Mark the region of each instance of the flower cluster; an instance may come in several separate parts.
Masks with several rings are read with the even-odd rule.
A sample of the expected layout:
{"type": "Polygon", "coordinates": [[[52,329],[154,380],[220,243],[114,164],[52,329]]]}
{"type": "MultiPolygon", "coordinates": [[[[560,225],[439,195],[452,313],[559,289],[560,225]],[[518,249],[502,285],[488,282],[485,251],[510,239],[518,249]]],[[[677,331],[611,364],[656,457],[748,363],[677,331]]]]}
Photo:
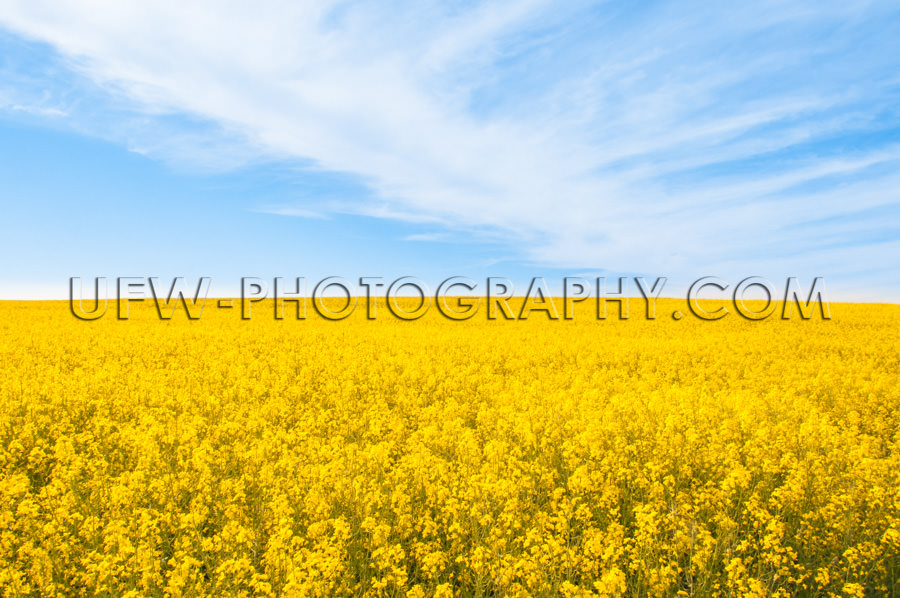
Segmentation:
{"type": "MultiPolygon", "coordinates": [[[[130,320],[78,321],[63,302],[2,302],[0,310],[0,592],[4,596],[861,596],[900,594],[900,306],[834,304],[832,321],[646,319],[557,321],[447,320],[435,314],[413,322],[356,315],[344,321],[240,320],[228,311],[158,321],[154,307],[133,305],[130,320]]],[[[660,300],[660,314],[675,305],[660,300]]]]}

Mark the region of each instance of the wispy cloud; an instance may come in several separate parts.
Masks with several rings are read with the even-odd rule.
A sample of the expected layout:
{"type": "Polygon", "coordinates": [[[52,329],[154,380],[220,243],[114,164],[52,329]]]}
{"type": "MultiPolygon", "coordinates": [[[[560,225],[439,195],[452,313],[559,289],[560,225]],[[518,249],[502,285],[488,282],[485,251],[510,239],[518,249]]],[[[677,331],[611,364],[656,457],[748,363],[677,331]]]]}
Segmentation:
{"type": "Polygon", "coordinates": [[[255,212],[271,214],[275,215],[296,217],[310,219],[329,219],[329,217],[325,214],[311,210],[288,206],[276,206],[274,207],[264,207],[251,210],[255,212]]]}
{"type": "Polygon", "coordinates": [[[31,106],[14,104],[14,105],[9,106],[9,110],[23,112],[40,116],[55,117],[63,117],[67,114],[62,110],[56,108],[37,106],[31,106]]]}
{"type": "MultiPolygon", "coordinates": [[[[52,45],[70,71],[92,82],[118,109],[102,134],[128,139],[131,147],[151,155],[182,156],[201,145],[230,148],[204,154],[227,165],[253,159],[297,160],[313,170],[348,174],[363,182],[369,194],[342,202],[304,197],[304,205],[265,209],[270,213],[313,218],[336,210],[441,226],[463,235],[482,230],[508,241],[526,261],[557,266],[682,274],[812,274],[894,266],[889,251],[900,237],[897,209],[873,215],[865,210],[900,204],[894,173],[900,157],[899,9],[895,2],[762,2],[728,5],[707,2],[632,4],[527,0],[471,3],[271,2],[247,5],[200,0],[126,4],[57,0],[1,0],[0,23],[20,35],[52,45]],[[844,218],[856,218],[853,230],[843,227],[844,218]]],[[[428,232],[407,239],[442,241],[443,233],[428,232]]]]}
{"type": "Polygon", "coordinates": [[[454,237],[448,233],[432,232],[430,233],[418,233],[405,236],[403,239],[407,241],[418,242],[451,242],[454,237]]]}

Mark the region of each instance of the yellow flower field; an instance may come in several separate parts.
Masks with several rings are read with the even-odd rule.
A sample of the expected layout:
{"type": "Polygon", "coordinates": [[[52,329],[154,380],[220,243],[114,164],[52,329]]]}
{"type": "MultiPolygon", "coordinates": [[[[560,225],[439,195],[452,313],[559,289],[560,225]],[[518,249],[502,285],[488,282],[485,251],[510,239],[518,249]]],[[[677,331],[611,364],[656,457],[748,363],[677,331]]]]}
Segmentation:
{"type": "Polygon", "coordinates": [[[419,321],[401,321],[382,309],[373,322],[359,309],[346,321],[273,319],[270,304],[255,304],[253,320],[241,320],[239,310],[206,309],[200,319],[159,320],[153,305],[131,305],[131,319],[77,320],[66,302],[0,302],[0,593],[10,596],[900,596],[900,306],[832,304],[832,319],[746,321],[733,314],[718,321],[668,317],[683,301],[661,300],[657,320],[646,321],[637,302],[629,319],[553,321],[536,312],[528,321],[448,320],[432,311],[419,321]]]}

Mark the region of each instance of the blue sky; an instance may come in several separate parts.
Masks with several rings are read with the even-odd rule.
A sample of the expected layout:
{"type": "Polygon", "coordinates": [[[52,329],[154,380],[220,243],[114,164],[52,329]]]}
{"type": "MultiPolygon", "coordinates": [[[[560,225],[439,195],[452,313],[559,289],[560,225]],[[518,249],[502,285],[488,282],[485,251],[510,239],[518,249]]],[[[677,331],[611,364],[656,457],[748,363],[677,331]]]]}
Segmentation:
{"type": "Polygon", "coordinates": [[[0,298],[67,297],[69,276],[213,276],[213,294],[232,294],[241,276],[384,276],[415,275],[433,284],[450,275],[560,278],[578,274],[668,276],[671,295],[701,276],[714,275],[735,282],[754,274],[772,279],[825,277],[833,299],[898,301],[900,288],[900,6],[895,2],[756,2],[741,6],[704,2],[352,2],[221,3],[202,0],[135,4],[88,1],[0,0],[0,298]]]}

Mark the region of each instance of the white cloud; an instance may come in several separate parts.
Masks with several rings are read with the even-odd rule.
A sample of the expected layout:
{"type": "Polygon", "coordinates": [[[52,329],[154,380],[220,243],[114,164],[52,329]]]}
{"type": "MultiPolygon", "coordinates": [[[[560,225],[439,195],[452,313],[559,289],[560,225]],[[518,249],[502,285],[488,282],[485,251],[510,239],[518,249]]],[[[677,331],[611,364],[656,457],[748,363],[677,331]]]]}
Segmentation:
{"type": "Polygon", "coordinates": [[[9,107],[10,110],[24,112],[35,115],[53,117],[62,117],[67,116],[65,112],[57,108],[25,105],[20,105],[16,104],[9,107]]]}
{"type": "MultiPolygon", "coordinates": [[[[877,117],[896,102],[896,59],[889,54],[890,2],[858,6],[824,1],[812,12],[799,3],[767,2],[728,8],[710,3],[663,5],[654,9],[575,3],[566,6],[539,0],[469,3],[271,2],[255,3],[171,0],[137,4],[89,0],[0,0],[0,23],[17,33],[52,44],[77,71],[146,115],[187,114],[219,125],[251,155],[310,161],[317,169],[354,174],[369,186],[373,197],[363,203],[281,206],[264,211],[314,219],[330,209],[442,225],[463,231],[486,230],[517,244],[524,259],[559,266],[679,274],[752,274],[852,273],[862,258],[887,267],[888,256],[837,221],[824,223],[812,234],[797,234],[795,225],[851,214],[865,207],[899,204],[893,178],[865,172],[898,163],[898,150],[881,139],[858,147],[838,141],[842,135],[876,133],[885,123],[897,127],[896,113],[877,117]],[[802,188],[830,178],[846,182],[842,190],[802,188]],[[821,249],[816,236],[843,241],[851,248],[821,249]],[[846,31],[820,38],[839,23],[846,31]],[[728,169],[726,161],[750,161],[728,169]],[[866,197],[848,202],[850,192],[866,197]]],[[[162,136],[148,144],[146,132],[134,150],[154,154],[176,151],[179,142],[162,136]]]]}
{"type": "Polygon", "coordinates": [[[289,216],[310,219],[329,219],[327,215],[311,210],[288,206],[276,206],[274,207],[266,207],[257,209],[252,211],[261,213],[265,213],[284,216],[289,216]]]}
{"type": "Polygon", "coordinates": [[[453,236],[447,233],[433,232],[429,233],[418,233],[405,236],[402,240],[414,242],[439,242],[444,243],[453,241],[453,236]]]}

